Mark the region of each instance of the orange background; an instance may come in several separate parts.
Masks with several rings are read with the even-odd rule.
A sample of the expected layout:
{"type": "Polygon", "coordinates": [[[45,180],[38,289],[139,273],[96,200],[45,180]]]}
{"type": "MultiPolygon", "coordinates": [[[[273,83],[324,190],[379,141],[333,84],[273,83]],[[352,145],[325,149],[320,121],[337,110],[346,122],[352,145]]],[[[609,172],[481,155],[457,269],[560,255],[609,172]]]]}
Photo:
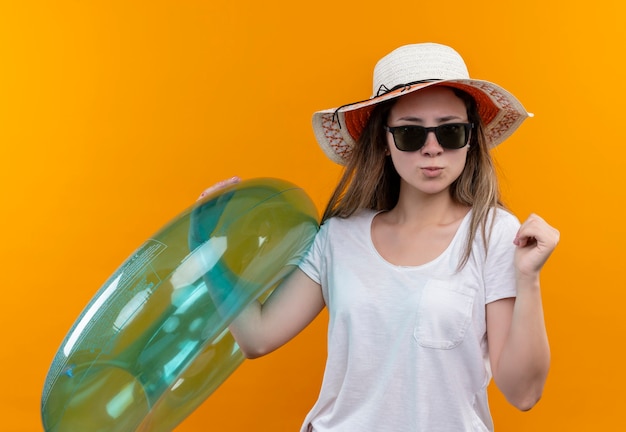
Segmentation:
{"type": "MultiPolygon", "coordinates": [[[[246,178],[269,176],[287,179],[305,188],[321,210],[339,174],[339,168],[326,159],[315,144],[309,121],[313,111],[369,97],[374,61],[401,44],[432,40],[454,46],[466,59],[472,76],[497,82],[517,95],[536,117],[526,121],[517,134],[495,151],[502,174],[504,199],[521,219],[536,211],[562,231],[562,242],[543,274],[545,307],[553,354],[552,368],[543,400],[529,413],[520,413],[507,405],[497,391],[492,391],[492,410],[498,431],[579,431],[620,429],[626,399],[622,339],[626,329],[623,308],[626,297],[624,267],[626,236],[624,217],[624,159],[626,155],[624,128],[624,20],[626,8],[621,0],[574,1],[564,0],[418,2],[335,1],[114,1],[26,0],[0,3],[0,164],[2,255],[0,430],[40,431],[39,402],[48,367],[65,334],[94,293],[137,246],[195,200],[204,187],[236,174],[246,178]]],[[[181,431],[295,431],[317,395],[325,358],[325,319],[324,315],[292,342],[267,358],[247,362],[176,430],[181,431]]]]}

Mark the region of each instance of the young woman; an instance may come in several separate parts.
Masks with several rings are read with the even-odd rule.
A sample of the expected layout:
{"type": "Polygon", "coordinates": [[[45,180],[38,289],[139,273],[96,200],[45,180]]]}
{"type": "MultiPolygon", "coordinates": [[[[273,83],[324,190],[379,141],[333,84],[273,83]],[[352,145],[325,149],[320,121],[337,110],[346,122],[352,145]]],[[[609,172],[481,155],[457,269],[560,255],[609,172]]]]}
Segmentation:
{"type": "Polygon", "coordinates": [[[319,399],[305,420],[302,431],[335,432],[493,431],[487,399],[487,386],[492,377],[507,399],[521,410],[531,409],[541,396],[551,360],[544,322],[538,273],[558,242],[560,233],[534,214],[522,224],[500,204],[497,182],[489,150],[509,136],[528,115],[516,98],[494,83],[470,79],[462,58],[451,48],[436,44],[419,44],[400,47],[379,61],[374,72],[374,93],[371,99],[314,114],[314,131],[323,150],[334,161],[347,166],[324,214],[321,228],[304,262],[263,304],[253,303],[229,328],[246,356],[252,358],[264,355],[286,343],[312,321],[325,306],[329,309],[328,358],[319,399]]]}

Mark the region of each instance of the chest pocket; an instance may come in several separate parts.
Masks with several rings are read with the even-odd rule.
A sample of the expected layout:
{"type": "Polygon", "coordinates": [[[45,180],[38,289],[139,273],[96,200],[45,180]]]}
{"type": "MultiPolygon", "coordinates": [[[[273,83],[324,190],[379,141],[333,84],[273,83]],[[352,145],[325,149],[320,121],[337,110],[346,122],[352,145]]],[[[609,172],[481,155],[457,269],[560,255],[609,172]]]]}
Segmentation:
{"type": "Polygon", "coordinates": [[[461,343],[471,322],[473,305],[476,291],[470,287],[463,286],[457,281],[430,280],[425,286],[419,304],[416,325],[414,331],[414,337],[420,345],[427,348],[444,349],[452,349],[461,343]]]}

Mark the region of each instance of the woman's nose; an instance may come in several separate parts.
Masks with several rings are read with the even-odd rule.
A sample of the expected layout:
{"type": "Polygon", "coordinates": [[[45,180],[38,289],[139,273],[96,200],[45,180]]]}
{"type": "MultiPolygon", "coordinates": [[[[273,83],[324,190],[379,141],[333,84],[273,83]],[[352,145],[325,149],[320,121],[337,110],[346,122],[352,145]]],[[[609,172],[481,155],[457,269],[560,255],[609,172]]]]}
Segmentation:
{"type": "Polygon", "coordinates": [[[434,156],[443,153],[443,147],[439,144],[434,131],[429,131],[427,134],[426,140],[421,150],[422,154],[430,156],[434,156]]]}

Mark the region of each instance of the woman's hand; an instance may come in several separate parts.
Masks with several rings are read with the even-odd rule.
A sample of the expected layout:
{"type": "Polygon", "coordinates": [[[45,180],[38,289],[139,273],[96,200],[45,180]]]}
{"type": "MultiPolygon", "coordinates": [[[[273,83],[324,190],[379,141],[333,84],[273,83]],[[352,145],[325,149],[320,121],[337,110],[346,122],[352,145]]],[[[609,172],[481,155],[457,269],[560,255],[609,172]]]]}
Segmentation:
{"type": "Polygon", "coordinates": [[[206,196],[216,191],[237,183],[242,180],[237,176],[232,177],[232,178],[220,181],[206,189],[202,192],[198,198],[199,201],[206,196]]]}
{"type": "MultiPolygon", "coordinates": [[[[190,215],[190,219],[189,236],[188,240],[190,250],[194,250],[199,246],[208,240],[209,237],[216,225],[221,213],[220,211],[215,211],[215,206],[210,203],[205,205],[203,204],[196,206],[190,215]]],[[[235,176],[229,179],[221,181],[204,190],[200,195],[197,200],[198,201],[215,192],[228,186],[238,183],[241,179],[235,176]]]]}
{"type": "Polygon", "coordinates": [[[560,232],[548,224],[540,217],[532,213],[528,218],[521,226],[514,240],[514,244],[518,247],[515,253],[515,266],[519,276],[526,278],[536,278],[545,263],[559,242],[560,232]]]}

